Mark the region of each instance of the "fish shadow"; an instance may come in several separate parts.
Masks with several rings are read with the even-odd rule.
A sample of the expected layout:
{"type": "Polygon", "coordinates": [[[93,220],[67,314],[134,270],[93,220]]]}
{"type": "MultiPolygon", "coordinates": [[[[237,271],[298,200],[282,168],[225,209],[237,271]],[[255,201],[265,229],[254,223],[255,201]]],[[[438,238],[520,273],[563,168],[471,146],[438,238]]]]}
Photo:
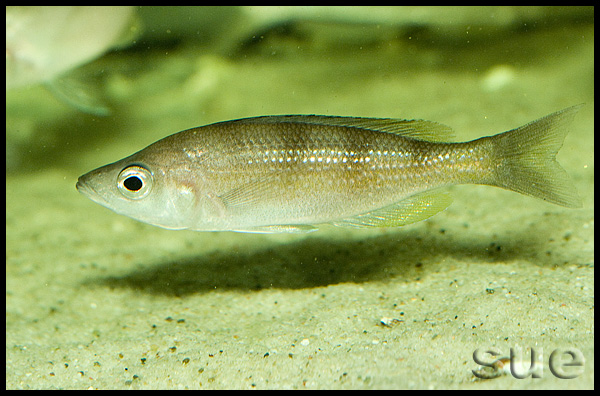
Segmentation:
{"type": "Polygon", "coordinates": [[[466,262],[504,263],[519,259],[529,261],[536,265],[545,265],[539,253],[544,247],[539,236],[535,239],[529,238],[530,232],[498,242],[483,240],[473,243],[473,238],[462,240],[458,237],[450,237],[440,230],[427,234],[417,233],[395,232],[346,241],[332,240],[325,237],[309,237],[296,242],[271,246],[251,252],[229,251],[215,251],[199,256],[158,263],[151,267],[135,270],[128,274],[94,279],[91,283],[105,287],[134,289],[144,293],[179,297],[197,293],[205,293],[215,290],[255,291],[267,288],[290,289],[310,288],[350,282],[359,284],[374,281],[415,282],[433,272],[443,271],[449,260],[457,263],[466,262]]]}

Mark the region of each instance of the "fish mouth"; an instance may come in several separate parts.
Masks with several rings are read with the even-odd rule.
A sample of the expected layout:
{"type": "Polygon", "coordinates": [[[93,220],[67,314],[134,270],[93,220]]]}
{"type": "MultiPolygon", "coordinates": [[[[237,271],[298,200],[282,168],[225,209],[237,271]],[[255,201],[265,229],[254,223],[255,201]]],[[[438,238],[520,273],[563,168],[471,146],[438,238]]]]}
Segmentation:
{"type": "Polygon", "coordinates": [[[98,203],[105,206],[109,203],[90,185],[83,180],[84,176],[81,176],[76,183],[76,189],[85,196],[93,201],[98,203]]]}
{"type": "Polygon", "coordinates": [[[76,188],[78,191],[83,193],[84,188],[85,190],[85,185],[80,181],[82,180],[78,180],[76,184],[76,188]]]}
{"type": "Polygon", "coordinates": [[[77,181],[76,185],[76,189],[81,193],[87,196],[89,196],[96,192],[88,185],[84,182],[83,182],[81,176],[77,181]]]}

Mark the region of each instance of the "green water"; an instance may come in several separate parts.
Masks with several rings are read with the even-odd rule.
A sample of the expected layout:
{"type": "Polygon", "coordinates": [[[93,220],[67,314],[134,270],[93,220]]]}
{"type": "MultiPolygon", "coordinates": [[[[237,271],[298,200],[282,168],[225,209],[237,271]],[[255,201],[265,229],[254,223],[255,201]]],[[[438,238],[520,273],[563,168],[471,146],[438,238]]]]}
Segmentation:
{"type": "Polygon", "coordinates": [[[317,388],[592,388],[594,383],[593,111],[594,45],[593,8],[456,8],[392,7],[384,9],[157,9],[150,7],[140,11],[144,32],[133,46],[107,54],[79,70],[112,110],[104,117],[81,113],[38,86],[7,92],[6,388],[128,389],[317,388]],[[427,119],[453,126],[458,140],[468,140],[514,128],[552,112],[579,103],[587,103],[577,116],[558,158],[573,179],[585,208],[567,209],[488,186],[453,187],[454,204],[428,221],[399,229],[365,230],[327,228],[306,236],[178,232],[159,229],[110,212],[77,193],[74,183],[81,174],[130,154],[171,133],[212,122],[268,114],[316,114],[427,119]],[[575,348],[586,357],[583,372],[574,380],[557,379],[546,366],[541,379],[518,380],[509,375],[486,381],[475,381],[473,350],[493,346],[507,355],[510,347],[543,348],[544,363],[555,348],[575,348]],[[390,326],[381,326],[381,320],[399,319],[390,326]]]}

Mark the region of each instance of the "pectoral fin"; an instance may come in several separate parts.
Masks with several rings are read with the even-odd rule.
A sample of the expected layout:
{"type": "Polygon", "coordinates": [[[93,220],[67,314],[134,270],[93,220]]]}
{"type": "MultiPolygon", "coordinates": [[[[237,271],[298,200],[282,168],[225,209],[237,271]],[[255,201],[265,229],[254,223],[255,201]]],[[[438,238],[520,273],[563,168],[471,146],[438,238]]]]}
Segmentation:
{"type": "Polygon", "coordinates": [[[220,198],[225,206],[231,208],[235,207],[250,206],[275,198],[283,193],[280,191],[285,191],[281,184],[281,180],[276,177],[269,177],[263,176],[241,184],[237,187],[220,195],[220,198]]]}

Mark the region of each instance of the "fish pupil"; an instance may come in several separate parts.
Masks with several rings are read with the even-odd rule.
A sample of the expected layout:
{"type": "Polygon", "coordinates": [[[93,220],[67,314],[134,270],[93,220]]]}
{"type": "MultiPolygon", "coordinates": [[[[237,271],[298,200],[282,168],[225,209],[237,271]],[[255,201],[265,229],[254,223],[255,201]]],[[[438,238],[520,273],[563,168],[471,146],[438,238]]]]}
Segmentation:
{"type": "Polygon", "coordinates": [[[138,191],[143,187],[143,183],[141,179],[139,177],[133,176],[129,177],[124,180],[123,185],[130,191],[138,191]]]}

